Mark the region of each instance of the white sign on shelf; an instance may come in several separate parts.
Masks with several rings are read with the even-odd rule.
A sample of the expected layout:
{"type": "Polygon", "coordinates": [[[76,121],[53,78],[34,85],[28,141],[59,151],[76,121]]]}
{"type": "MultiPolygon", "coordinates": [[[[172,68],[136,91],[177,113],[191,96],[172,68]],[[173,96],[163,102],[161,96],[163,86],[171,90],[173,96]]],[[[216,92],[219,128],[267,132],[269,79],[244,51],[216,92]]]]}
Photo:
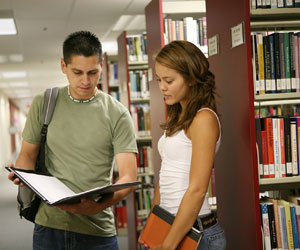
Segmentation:
{"type": "Polygon", "coordinates": [[[231,28],[231,46],[232,48],[236,47],[245,43],[244,26],[244,22],[241,23],[231,28]]]}
{"type": "Polygon", "coordinates": [[[209,57],[215,55],[219,53],[219,36],[218,34],[212,37],[208,38],[208,55],[209,57]]]}

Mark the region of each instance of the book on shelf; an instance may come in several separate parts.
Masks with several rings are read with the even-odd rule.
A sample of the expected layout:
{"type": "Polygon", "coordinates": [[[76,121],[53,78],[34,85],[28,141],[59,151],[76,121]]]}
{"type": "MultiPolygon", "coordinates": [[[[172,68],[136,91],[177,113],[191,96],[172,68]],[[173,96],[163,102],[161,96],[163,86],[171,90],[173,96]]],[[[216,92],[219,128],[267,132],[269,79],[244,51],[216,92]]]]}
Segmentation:
{"type": "Polygon", "coordinates": [[[127,188],[136,186],[140,184],[140,182],[130,182],[119,184],[113,184],[105,186],[100,187],[96,187],[92,189],[83,192],[75,193],[56,177],[52,176],[37,174],[32,171],[25,170],[8,167],[5,168],[10,172],[13,172],[17,178],[18,178],[27,186],[43,201],[47,204],[53,206],[61,204],[71,204],[78,203],[82,197],[93,199],[96,201],[100,200],[102,196],[127,188]]]}
{"type": "Polygon", "coordinates": [[[287,8],[299,8],[300,6],[300,0],[251,0],[251,8],[254,9],[266,9],[287,8]]]}
{"type": "Polygon", "coordinates": [[[299,168],[300,137],[300,117],[272,116],[269,117],[255,118],[256,126],[256,141],[258,148],[258,165],[260,178],[282,178],[300,175],[299,168]]]}
{"type": "Polygon", "coordinates": [[[255,84],[255,93],[258,94],[300,92],[300,82],[299,53],[300,49],[299,32],[296,33],[292,32],[261,32],[261,33],[252,33],[252,52],[253,72],[255,84]]]}

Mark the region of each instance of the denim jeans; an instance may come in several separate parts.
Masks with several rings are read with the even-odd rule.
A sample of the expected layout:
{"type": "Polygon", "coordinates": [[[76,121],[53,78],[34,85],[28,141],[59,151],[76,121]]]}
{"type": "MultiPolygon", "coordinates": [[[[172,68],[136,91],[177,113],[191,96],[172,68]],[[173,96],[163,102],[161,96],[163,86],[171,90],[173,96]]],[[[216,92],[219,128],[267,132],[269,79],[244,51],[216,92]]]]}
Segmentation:
{"type": "Polygon", "coordinates": [[[33,250],[119,250],[118,245],[117,238],[116,236],[110,237],[101,237],[88,235],[61,230],[51,228],[35,224],[34,230],[33,241],[33,250]]]}
{"type": "MultiPolygon", "coordinates": [[[[226,239],[224,230],[220,227],[219,223],[217,221],[217,223],[210,227],[204,230],[203,238],[202,238],[200,243],[198,247],[198,250],[225,250],[226,246],[226,239]]],[[[201,230],[202,229],[202,225],[200,220],[198,219],[197,218],[200,229],[201,230]]]]}

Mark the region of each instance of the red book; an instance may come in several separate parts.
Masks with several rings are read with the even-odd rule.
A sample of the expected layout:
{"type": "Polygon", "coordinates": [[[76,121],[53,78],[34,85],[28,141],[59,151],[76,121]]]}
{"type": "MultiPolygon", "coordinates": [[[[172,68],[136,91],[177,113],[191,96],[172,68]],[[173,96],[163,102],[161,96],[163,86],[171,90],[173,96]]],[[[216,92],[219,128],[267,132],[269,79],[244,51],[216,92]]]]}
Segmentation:
{"type": "Polygon", "coordinates": [[[265,131],[261,131],[262,150],[262,155],[263,171],[263,176],[264,178],[268,178],[269,177],[269,173],[268,158],[268,154],[267,137],[267,132],[265,131]]]}
{"type": "Polygon", "coordinates": [[[268,178],[275,178],[275,174],[274,157],[274,153],[273,136],[273,125],[272,118],[265,118],[264,121],[265,125],[265,129],[267,133],[267,138],[268,156],[269,174],[268,178]]]}

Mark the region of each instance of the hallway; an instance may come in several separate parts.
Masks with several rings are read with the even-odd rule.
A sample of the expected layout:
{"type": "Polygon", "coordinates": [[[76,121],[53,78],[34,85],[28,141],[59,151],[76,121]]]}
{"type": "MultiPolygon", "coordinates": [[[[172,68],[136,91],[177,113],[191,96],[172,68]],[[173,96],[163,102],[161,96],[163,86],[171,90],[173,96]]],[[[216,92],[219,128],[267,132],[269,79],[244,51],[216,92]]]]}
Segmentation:
{"type": "Polygon", "coordinates": [[[17,187],[12,184],[7,178],[7,171],[1,165],[0,172],[0,223],[1,227],[0,232],[0,250],[32,250],[32,236],[33,224],[23,219],[20,219],[18,215],[16,204],[17,187]]]}

